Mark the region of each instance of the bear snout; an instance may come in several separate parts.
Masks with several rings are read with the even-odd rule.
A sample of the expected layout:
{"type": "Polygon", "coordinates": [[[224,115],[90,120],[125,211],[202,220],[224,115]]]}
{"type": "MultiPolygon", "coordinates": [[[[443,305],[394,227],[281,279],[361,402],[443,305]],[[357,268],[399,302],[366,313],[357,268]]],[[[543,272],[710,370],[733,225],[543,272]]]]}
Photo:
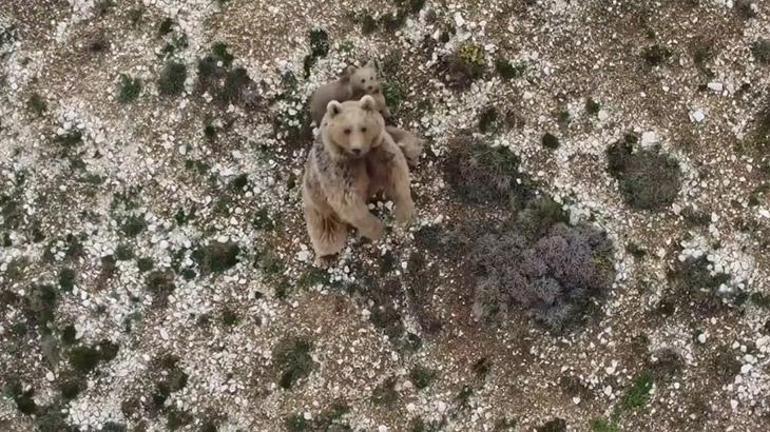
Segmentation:
{"type": "Polygon", "coordinates": [[[355,156],[360,156],[362,151],[360,150],[362,149],[351,149],[351,153],[355,156]]]}

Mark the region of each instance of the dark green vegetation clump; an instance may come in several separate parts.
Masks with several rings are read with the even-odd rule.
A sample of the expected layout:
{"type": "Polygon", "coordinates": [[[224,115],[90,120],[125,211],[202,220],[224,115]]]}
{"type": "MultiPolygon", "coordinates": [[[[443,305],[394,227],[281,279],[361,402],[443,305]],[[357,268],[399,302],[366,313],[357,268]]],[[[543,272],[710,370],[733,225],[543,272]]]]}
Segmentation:
{"type": "Polygon", "coordinates": [[[183,64],[173,61],[169,61],[164,67],[158,80],[158,89],[160,94],[166,96],[177,96],[182,94],[184,90],[184,84],[187,77],[187,67],[183,64]]]}
{"type": "Polygon", "coordinates": [[[118,101],[122,103],[129,103],[136,100],[141,92],[142,87],[140,78],[133,78],[126,74],[120,74],[120,82],[118,90],[118,101]]]}
{"type": "Polygon", "coordinates": [[[526,70],[526,66],[522,63],[514,64],[507,60],[502,58],[495,59],[495,69],[498,74],[504,79],[509,80],[516,79],[522,77],[526,70]]]}
{"type": "Polygon", "coordinates": [[[585,106],[586,112],[590,115],[596,115],[600,112],[601,108],[601,104],[592,98],[588,98],[586,101],[585,106]]]}
{"type": "Polygon", "coordinates": [[[290,389],[300,380],[308,376],[316,365],[311,357],[312,345],[308,340],[301,338],[286,338],[279,342],[273,351],[273,361],[279,372],[279,377],[278,381],[280,386],[285,389],[290,389]]]}
{"type": "Polygon", "coordinates": [[[47,104],[43,98],[39,94],[35,93],[30,96],[27,103],[27,106],[32,113],[39,117],[43,115],[47,110],[47,104]]]}
{"type": "Polygon", "coordinates": [[[413,383],[416,388],[421,390],[430,386],[436,377],[436,373],[435,371],[422,366],[417,366],[413,367],[409,374],[410,381],[413,383]]]}
{"type": "Polygon", "coordinates": [[[621,193],[626,203],[633,208],[641,210],[659,211],[670,206],[676,198],[681,186],[681,172],[678,162],[673,158],[664,154],[658,149],[635,149],[636,137],[630,135],[607,148],[608,172],[618,180],[621,193]]]}
{"type": "MultiPolygon", "coordinates": [[[[199,92],[208,92],[222,109],[232,104],[253,110],[259,106],[260,98],[256,84],[251,78],[244,67],[232,67],[235,59],[234,55],[230,53],[226,44],[220,42],[213,45],[210,53],[198,61],[198,82],[197,87],[199,92]]],[[[209,125],[204,131],[206,136],[211,140],[215,139],[217,130],[214,126],[209,125]]]]}
{"type": "Polygon", "coordinates": [[[69,362],[73,369],[80,373],[86,374],[92,371],[101,363],[108,363],[116,357],[119,350],[119,346],[110,341],[105,339],[94,346],[78,346],[71,349],[69,353],[69,362]]]}
{"type": "Polygon", "coordinates": [[[752,44],[751,49],[752,54],[756,61],[762,65],[766,65],[770,64],[770,39],[760,39],[752,44]]]}
{"type": "Polygon", "coordinates": [[[560,145],[559,141],[557,137],[550,133],[546,133],[542,138],[542,144],[545,148],[553,150],[557,149],[560,145]]]}
{"type": "Polygon", "coordinates": [[[198,265],[203,274],[217,273],[221,273],[235,266],[239,261],[238,257],[240,253],[240,248],[236,243],[230,242],[223,243],[221,242],[213,242],[207,245],[201,246],[192,253],[192,258],[198,265]]]}
{"type": "Polygon", "coordinates": [[[478,122],[479,129],[482,133],[495,132],[499,128],[500,124],[499,114],[496,108],[490,106],[482,111],[479,116],[479,124],[478,122]]]}
{"type": "Polygon", "coordinates": [[[532,192],[529,178],[519,171],[519,158],[509,150],[502,147],[492,148],[467,136],[461,136],[449,142],[450,152],[444,166],[445,179],[452,187],[454,192],[465,202],[475,204],[504,204],[512,201],[519,202],[525,202],[532,192]]]}
{"type": "Polygon", "coordinates": [[[175,289],[174,274],[171,270],[157,270],[148,274],[146,278],[146,288],[154,297],[153,304],[159,307],[166,307],[168,300],[168,298],[175,289]]]}
{"type": "Polygon", "coordinates": [[[650,46],[643,49],[641,55],[644,60],[648,65],[653,67],[661,65],[667,62],[671,58],[672,54],[671,50],[664,46],[657,44],[650,46]]]}

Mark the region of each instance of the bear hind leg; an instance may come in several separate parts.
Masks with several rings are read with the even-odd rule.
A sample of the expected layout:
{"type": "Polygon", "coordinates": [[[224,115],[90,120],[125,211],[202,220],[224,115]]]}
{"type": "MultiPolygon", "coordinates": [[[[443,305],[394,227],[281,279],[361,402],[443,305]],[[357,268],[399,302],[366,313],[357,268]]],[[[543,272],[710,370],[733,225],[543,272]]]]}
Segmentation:
{"type": "Polygon", "coordinates": [[[314,209],[309,209],[305,208],[305,215],[308,231],[316,257],[316,265],[323,265],[328,264],[329,258],[339,253],[345,246],[347,235],[347,226],[341,221],[333,215],[325,215],[314,209]]]}

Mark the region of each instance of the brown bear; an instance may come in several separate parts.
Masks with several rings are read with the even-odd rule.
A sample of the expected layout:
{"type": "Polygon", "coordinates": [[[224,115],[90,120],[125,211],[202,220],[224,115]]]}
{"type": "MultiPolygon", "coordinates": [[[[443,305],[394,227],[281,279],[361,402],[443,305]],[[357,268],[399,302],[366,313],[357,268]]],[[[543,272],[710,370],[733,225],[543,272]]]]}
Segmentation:
{"type": "Polygon", "coordinates": [[[386,131],[383,118],[376,106],[376,102],[372,96],[366,95],[358,101],[329,102],[321,124],[321,131],[308,156],[304,173],[302,194],[304,211],[307,227],[318,265],[326,264],[329,257],[337,254],[344,248],[349,225],[355,227],[363,236],[376,241],[382,236],[384,228],[383,222],[371,213],[367,205],[370,198],[381,192],[395,203],[395,218],[401,223],[408,223],[415,212],[410,189],[408,165],[403,153],[386,131]]]}

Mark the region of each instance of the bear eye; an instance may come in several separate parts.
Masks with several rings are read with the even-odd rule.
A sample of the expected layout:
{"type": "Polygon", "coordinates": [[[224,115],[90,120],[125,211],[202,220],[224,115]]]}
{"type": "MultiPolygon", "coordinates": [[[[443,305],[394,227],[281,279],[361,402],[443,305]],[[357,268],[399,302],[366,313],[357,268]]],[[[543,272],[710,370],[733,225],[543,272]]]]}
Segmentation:
{"type": "Polygon", "coordinates": [[[368,130],[367,129],[366,127],[362,127],[361,130],[362,133],[364,133],[368,130]]]}
{"type": "Polygon", "coordinates": [[[363,83],[367,82],[366,81],[366,79],[365,78],[360,81],[363,83]]]}
{"type": "Polygon", "coordinates": [[[351,129],[349,128],[347,128],[343,130],[344,134],[349,135],[351,133],[351,129]]]}

